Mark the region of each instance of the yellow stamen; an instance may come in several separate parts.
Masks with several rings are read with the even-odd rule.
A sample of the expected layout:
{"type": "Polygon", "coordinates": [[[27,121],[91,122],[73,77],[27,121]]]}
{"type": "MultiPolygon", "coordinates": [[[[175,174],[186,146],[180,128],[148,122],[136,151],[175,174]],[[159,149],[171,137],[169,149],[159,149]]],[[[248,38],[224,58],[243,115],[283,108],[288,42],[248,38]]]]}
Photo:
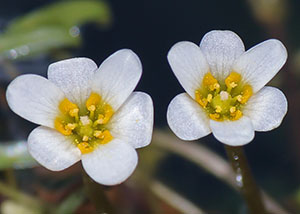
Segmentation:
{"type": "Polygon", "coordinates": [[[96,106],[100,103],[101,99],[100,95],[99,95],[96,93],[92,92],[89,98],[87,99],[86,104],[86,108],[89,109],[89,107],[93,105],[96,106]]]}
{"type": "Polygon", "coordinates": [[[202,99],[200,91],[196,90],[195,93],[195,99],[198,103],[199,104],[204,108],[205,108],[207,104],[207,100],[206,99],[202,99]]]}
{"type": "Polygon", "coordinates": [[[209,114],[210,118],[214,120],[219,121],[220,119],[220,114],[216,113],[212,114],[209,114]]]}
{"type": "Polygon", "coordinates": [[[213,97],[212,94],[208,94],[207,99],[208,102],[210,103],[211,102],[213,97]]]}
{"type": "Polygon", "coordinates": [[[239,110],[235,111],[235,112],[230,114],[232,118],[230,119],[233,120],[237,120],[241,118],[243,114],[242,113],[240,110],[239,110]]]}
{"type": "Polygon", "coordinates": [[[242,95],[238,95],[237,97],[236,95],[236,99],[240,102],[241,102],[243,98],[242,95]]]}
{"type": "Polygon", "coordinates": [[[109,131],[107,130],[106,130],[102,133],[101,137],[102,141],[101,140],[101,144],[105,144],[109,142],[113,139],[113,137],[109,131]]]}
{"type": "Polygon", "coordinates": [[[108,121],[109,121],[112,116],[114,112],[111,106],[107,104],[104,106],[105,118],[104,116],[104,121],[103,121],[105,125],[108,121]]]}
{"type": "Polygon", "coordinates": [[[100,114],[99,113],[98,118],[94,123],[94,127],[98,125],[104,124],[104,115],[100,114]]]}
{"type": "Polygon", "coordinates": [[[84,137],[83,135],[82,141],[86,141],[85,142],[89,140],[89,137],[85,135],[84,137]]]}
{"type": "Polygon", "coordinates": [[[245,104],[249,99],[252,95],[253,94],[252,87],[249,85],[245,85],[243,88],[242,93],[241,91],[242,97],[242,98],[240,102],[243,104],[245,104]]]}
{"type": "Polygon", "coordinates": [[[231,108],[230,106],[230,113],[234,113],[236,111],[236,107],[232,106],[231,108]]]}
{"type": "Polygon", "coordinates": [[[227,87],[227,88],[231,90],[231,89],[236,87],[237,86],[237,82],[238,84],[241,80],[241,75],[239,73],[235,72],[231,72],[227,78],[225,79],[225,83],[227,87]]]}
{"type": "Polygon", "coordinates": [[[219,83],[215,83],[212,88],[211,90],[215,90],[216,88],[216,90],[220,89],[220,84],[219,83]]]}
{"type": "Polygon", "coordinates": [[[216,80],[210,72],[209,72],[204,75],[202,83],[204,87],[208,88],[211,92],[212,91],[219,88],[221,86],[218,83],[217,78],[216,80]]]}
{"type": "Polygon", "coordinates": [[[59,107],[60,111],[64,114],[68,114],[71,110],[76,109],[78,109],[77,105],[73,103],[66,98],[65,98],[60,102],[59,107]]]}
{"type": "Polygon", "coordinates": [[[99,131],[99,132],[94,133],[94,137],[95,136],[100,139],[101,139],[100,145],[101,144],[105,144],[112,140],[113,138],[113,137],[109,131],[107,130],[106,130],[103,132],[99,131]]]}
{"type": "Polygon", "coordinates": [[[66,129],[74,130],[77,126],[77,124],[75,123],[69,123],[65,126],[65,130],[66,129]]]}
{"type": "Polygon", "coordinates": [[[96,109],[95,105],[91,105],[87,108],[90,112],[94,112],[96,109]]]}
{"type": "Polygon", "coordinates": [[[95,130],[93,135],[98,138],[102,135],[102,131],[96,130],[96,132],[95,130]]]}
{"type": "Polygon", "coordinates": [[[75,118],[76,120],[77,121],[78,121],[78,117],[79,109],[77,108],[75,108],[71,110],[70,109],[69,114],[70,116],[75,118]]]}
{"type": "Polygon", "coordinates": [[[222,110],[221,106],[217,105],[215,111],[218,113],[220,113],[222,110]]]}
{"type": "Polygon", "coordinates": [[[82,154],[86,154],[91,152],[95,149],[87,142],[82,142],[77,145],[77,146],[79,150],[80,150],[82,154]]]}
{"type": "Polygon", "coordinates": [[[56,118],[54,122],[54,128],[58,131],[64,135],[68,136],[72,134],[72,130],[70,129],[65,129],[67,128],[63,125],[63,121],[59,118],[56,118]]]}

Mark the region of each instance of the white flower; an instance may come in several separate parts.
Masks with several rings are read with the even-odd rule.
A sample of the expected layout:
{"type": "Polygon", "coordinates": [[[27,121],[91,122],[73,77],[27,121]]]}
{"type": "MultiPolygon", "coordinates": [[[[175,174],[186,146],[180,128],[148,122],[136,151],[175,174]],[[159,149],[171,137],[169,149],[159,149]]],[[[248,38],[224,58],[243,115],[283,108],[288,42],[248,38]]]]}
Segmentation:
{"type": "Polygon", "coordinates": [[[135,148],[147,146],[151,140],[153,125],[153,104],[150,96],[142,92],[133,92],[142,74],[142,68],[140,60],[131,50],[123,49],[115,53],[105,60],[99,68],[90,58],[76,58],[64,60],[51,64],[48,69],[48,79],[37,75],[22,75],[13,80],[8,87],[6,95],[9,106],[15,113],[32,122],[41,125],[32,131],[28,138],[28,147],[31,154],[42,166],[54,171],[60,171],[81,160],[85,170],[92,179],[104,185],[114,185],[122,182],[130,176],[136,167],[138,159],[135,148]]]}
{"type": "Polygon", "coordinates": [[[167,113],[167,118],[169,126],[178,137],[184,140],[195,140],[205,136],[211,133],[220,141],[231,146],[239,146],[249,143],[254,137],[254,131],[268,131],[278,127],[287,111],[287,101],[283,93],[279,90],[273,87],[265,86],[276,74],[286,62],[287,56],[287,51],[280,41],[272,39],[263,42],[245,52],[244,45],[239,36],[230,31],[211,31],[204,36],[199,46],[187,41],[179,42],[172,47],[168,54],[168,60],[175,75],[186,92],[178,95],[173,99],[169,105],[167,113]]]}

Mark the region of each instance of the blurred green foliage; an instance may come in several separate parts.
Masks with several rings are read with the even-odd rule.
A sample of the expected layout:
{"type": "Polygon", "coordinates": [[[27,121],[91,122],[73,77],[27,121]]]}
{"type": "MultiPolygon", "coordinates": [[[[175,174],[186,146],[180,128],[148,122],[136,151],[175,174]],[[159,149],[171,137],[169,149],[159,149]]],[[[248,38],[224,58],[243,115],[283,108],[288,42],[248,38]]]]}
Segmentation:
{"type": "Polygon", "coordinates": [[[76,210],[82,203],[85,199],[85,195],[83,191],[81,189],[77,191],[68,196],[57,208],[55,211],[55,214],[71,214],[75,212],[76,210]]]}
{"type": "Polygon", "coordinates": [[[110,25],[112,20],[111,12],[107,3],[103,1],[87,0],[79,0],[77,1],[63,1],[41,8],[23,16],[17,18],[11,22],[3,34],[0,35],[0,58],[9,59],[20,59],[51,51],[58,48],[65,47],[78,47],[81,43],[79,26],[88,22],[93,22],[102,27],[106,27],[110,25]]]}
{"type": "Polygon", "coordinates": [[[36,161],[31,157],[27,149],[27,146],[24,140],[19,142],[14,142],[4,143],[0,144],[0,170],[8,169],[12,168],[16,169],[31,168],[36,165],[36,161]]]}

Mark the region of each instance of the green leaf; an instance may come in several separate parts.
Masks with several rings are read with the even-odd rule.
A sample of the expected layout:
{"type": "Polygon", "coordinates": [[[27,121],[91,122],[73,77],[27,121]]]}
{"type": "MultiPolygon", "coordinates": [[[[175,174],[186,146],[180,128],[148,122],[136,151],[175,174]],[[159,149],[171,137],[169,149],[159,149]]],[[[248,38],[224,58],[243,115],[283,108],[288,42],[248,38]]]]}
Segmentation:
{"type": "Polygon", "coordinates": [[[77,36],[72,36],[66,29],[58,27],[42,27],[32,31],[18,34],[0,36],[0,56],[9,59],[19,59],[24,57],[33,56],[37,54],[44,53],[48,52],[48,51],[56,48],[65,47],[75,47],[80,45],[80,38],[77,36]]]}
{"type": "Polygon", "coordinates": [[[108,5],[103,1],[87,0],[81,1],[66,1],[58,2],[49,6],[36,10],[24,16],[15,19],[6,30],[8,34],[31,31],[41,27],[49,26],[59,26],[63,27],[68,30],[75,25],[81,25],[87,22],[95,22],[105,26],[109,25],[111,22],[111,13],[108,5]]]}
{"type": "Polygon", "coordinates": [[[94,22],[103,27],[107,27],[111,22],[111,13],[108,4],[103,1],[87,0],[80,0],[76,1],[64,1],[58,2],[31,12],[12,21],[3,34],[0,35],[0,58],[9,59],[21,59],[25,57],[30,57],[35,55],[48,53],[53,50],[65,47],[78,47],[81,43],[79,26],[88,22],[94,22]]]}

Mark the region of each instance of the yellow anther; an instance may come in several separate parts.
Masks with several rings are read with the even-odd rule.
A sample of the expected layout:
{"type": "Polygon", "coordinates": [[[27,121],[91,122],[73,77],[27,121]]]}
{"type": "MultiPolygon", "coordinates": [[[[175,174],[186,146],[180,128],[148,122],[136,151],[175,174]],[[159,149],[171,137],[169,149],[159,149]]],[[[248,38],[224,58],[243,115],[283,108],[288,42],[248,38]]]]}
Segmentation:
{"type": "Polygon", "coordinates": [[[69,123],[65,126],[65,130],[66,129],[74,130],[77,126],[77,124],[75,123],[69,123]]]}
{"type": "Polygon", "coordinates": [[[240,102],[243,104],[245,104],[253,94],[253,91],[251,86],[249,85],[245,85],[242,90],[241,95],[242,93],[242,98],[240,102]]]}
{"type": "Polygon", "coordinates": [[[197,101],[201,106],[205,108],[206,107],[208,102],[207,99],[203,98],[202,100],[197,100],[197,101]]]}
{"type": "Polygon", "coordinates": [[[113,135],[112,137],[111,133],[107,130],[103,131],[104,132],[100,131],[96,131],[94,132],[94,136],[101,140],[100,144],[105,144],[112,140],[113,139],[113,135]]]}
{"type": "Polygon", "coordinates": [[[209,114],[210,118],[217,121],[220,121],[220,114],[216,113],[212,114],[209,114]]]}
{"type": "Polygon", "coordinates": [[[238,95],[237,97],[236,95],[236,99],[240,102],[242,101],[243,97],[242,95],[238,95]]]}
{"type": "Polygon", "coordinates": [[[94,134],[93,135],[98,138],[101,137],[102,133],[102,131],[98,130],[94,131],[94,134]]]}
{"type": "Polygon", "coordinates": [[[85,142],[89,140],[89,137],[85,135],[84,135],[82,139],[82,141],[86,141],[85,142]]]}
{"type": "Polygon", "coordinates": [[[240,119],[243,115],[241,111],[239,110],[235,111],[235,112],[230,114],[231,118],[231,120],[236,120],[240,119]]]}
{"type": "Polygon", "coordinates": [[[68,136],[72,134],[72,130],[70,129],[66,129],[63,123],[65,122],[63,121],[59,118],[56,118],[54,122],[54,128],[62,134],[68,136]]]}
{"type": "Polygon", "coordinates": [[[230,113],[234,113],[236,111],[236,107],[232,106],[231,108],[230,106],[230,113]]]}
{"type": "Polygon", "coordinates": [[[220,113],[222,110],[221,106],[217,105],[215,108],[215,111],[218,113],[220,113]]]}
{"type": "Polygon", "coordinates": [[[77,108],[75,108],[71,110],[70,109],[69,114],[70,116],[76,118],[74,119],[78,120],[78,115],[79,109],[77,108]]]}
{"type": "Polygon", "coordinates": [[[210,103],[211,102],[213,97],[212,94],[208,94],[207,99],[208,102],[210,103]]]}
{"type": "Polygon", "coordinates": [[[105,130],[102,134],[100,138],[101,140],[102,138],[101,144],[105,144],[109,142],[113,139],[113,136],[111,134],[108,130],[105,130]]]}
{"type": "Polygon", "coordinates": [[[89,115],[92,120],[94,117],[94,113],[96,109],[96,105],[97,107],[101,101],[101,96],[96,93],[92,92],[89,98],[87,99],[86,104],[86,108],[87,108],[89,112],[90,110],[90,115],[89,115]]]}
{"type": "Polygon", "coordinates": [[[97,93],[92,92],[86,102],[86,107],[88,110],[91,105],[97,106],[100,102],[101,100],[100,94],[99,96],[97,93]]]}
{"type": "Polygon", "coordinates": [[[104,124],[104,115],[100,114],[99,113],[98,118],[94,123],[94,127],[95,126],[99,125],[104,124]]]}
{"type": "Polygon", "coordinates": [[[87,108],[90,112],[94,112],[96,109],[95,105],[91,105],[87,108]]]}
{"type": "Polygon", "coordinates": [[[91,152],[95,149],[87,142],[82,142],[77,145],[77,146],[79,150],[80,150],[82,154],[86,154],[91,152]]]}
{"type": "Polygon", "coordinates": [[[60,102],[59,107],[60,111],[64,114],[66,114],[70,112],[70,111],[74,109],[78,109],[77,105],[73,103],[66,98],[65,98],[60,102]]]}
{"type": "Polygon", "coordinates": [[[235,88],[237,85],[237,83],[233,82],[232,82],[229,84],[231,88],[235,88]]]}
{"type": "Polygon", "coordinates": [[[211,92],[212,91],[219,88],[221,86],[218,83],[217,79],[215,79],[213,75],[209,72],[204,75],[202,83],[204,87],[208,88],[211,92]]]}
{"type": "Polygon", "coordinates": [[[104,106],[105,117],[104,118],[104,124],[105,124],[109,121],[112,116],[114,112],[111,106],[107,104],[104,106]]]}
{"type": "Polygon", "coordinates": [[[213,91],[215,89],[219,89],[220,88],[220,84],[219,83],[215,83],[213,86],[213,91]]]}
{"type": "Polygon", "coordinates": [[[241,80],[241,75],[239,73],[235,72],[231,72],[227,78],[225,79],[225,83],[227,87],[228,88],[230,89],[236,87],[237,85],[241,80]]]}
{"type": "Polygon", "coordinates": [[[208,102],[208,100],[204,98],[204,100],[201,96],[201,95],[200,91],[196,90],[195,93],[195,99],[197,103],[198,101],[198,104],[202,106],[204,108],[205,108],[208,102]]]}

